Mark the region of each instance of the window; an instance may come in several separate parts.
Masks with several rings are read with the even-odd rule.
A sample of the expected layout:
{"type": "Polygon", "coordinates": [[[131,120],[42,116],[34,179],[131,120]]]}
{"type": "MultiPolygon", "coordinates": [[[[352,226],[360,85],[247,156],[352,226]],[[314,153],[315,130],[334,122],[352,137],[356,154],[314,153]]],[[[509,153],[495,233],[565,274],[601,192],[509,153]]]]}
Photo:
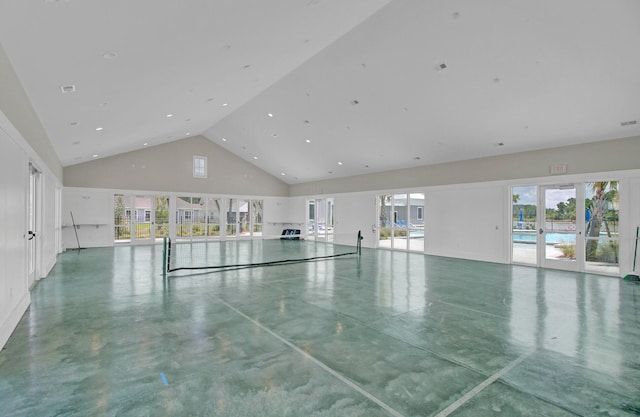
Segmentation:
{"type": "Polygon", "coordinates": [[[193,156],[193,174],[194,178],[207,178],[207,157],[203,156],[193,156]]]}

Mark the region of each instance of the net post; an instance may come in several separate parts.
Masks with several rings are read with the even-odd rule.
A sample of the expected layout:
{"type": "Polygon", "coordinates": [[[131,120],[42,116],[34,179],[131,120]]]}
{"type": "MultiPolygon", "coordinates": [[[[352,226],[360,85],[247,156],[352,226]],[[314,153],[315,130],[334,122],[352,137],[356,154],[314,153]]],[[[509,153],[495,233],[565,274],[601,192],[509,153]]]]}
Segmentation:
{"type": "Polygon", "coordinates": [[[162,260],[163,278],[166,279],[167,273],[167,267],[168,263],[167,258],[167,236],[163,237],[163,256],[162,260]]]}

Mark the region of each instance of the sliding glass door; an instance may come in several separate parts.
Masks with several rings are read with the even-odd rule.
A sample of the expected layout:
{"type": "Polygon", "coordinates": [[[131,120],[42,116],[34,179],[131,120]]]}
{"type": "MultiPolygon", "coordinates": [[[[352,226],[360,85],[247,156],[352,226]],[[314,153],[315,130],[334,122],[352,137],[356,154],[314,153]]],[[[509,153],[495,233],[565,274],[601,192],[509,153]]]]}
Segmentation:
{"type": "Polygon", "coordinates": [[[401,193],[390,195],[381,195],[377,196],[378,233],[378,248],[386,248],[422,252],[424,251],[425,197],[424,193],[401,193]]]}

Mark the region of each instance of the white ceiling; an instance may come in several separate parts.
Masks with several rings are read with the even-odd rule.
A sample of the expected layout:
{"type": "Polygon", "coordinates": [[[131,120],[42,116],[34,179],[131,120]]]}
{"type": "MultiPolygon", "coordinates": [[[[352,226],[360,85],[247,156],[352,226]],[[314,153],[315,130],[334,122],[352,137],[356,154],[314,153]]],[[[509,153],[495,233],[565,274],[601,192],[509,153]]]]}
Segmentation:
{"type": "Polygon", "coordinates": [[[627,0],[179,0],[0,0],[0,40],[63,165],[67,166],[200,134],[289,184],[501,154],[640,135],[640,0],[627,0]],[[60,87],[74,85],[76,93],[63,93],[60,87]]]}

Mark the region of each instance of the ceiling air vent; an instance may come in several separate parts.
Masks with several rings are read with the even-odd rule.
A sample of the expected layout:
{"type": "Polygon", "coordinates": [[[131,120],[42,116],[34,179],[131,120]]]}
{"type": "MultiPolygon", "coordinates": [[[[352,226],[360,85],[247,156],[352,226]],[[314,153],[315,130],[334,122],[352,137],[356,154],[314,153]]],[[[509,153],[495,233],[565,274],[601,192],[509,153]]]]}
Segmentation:
{"type": "Polygon", "coordinates": [[[636,125],[638,123],[637,120],[629,120],[631,121],[627,121],[621,122],[621,126],[623,126],[636,125]]]}
{"type": "Polygon", "coordinates": [[[72,93],[76,92],[76,86],[74,85],[63,85],[65,86],[61,86],[61,89],[62,93],[72,93]]]}

